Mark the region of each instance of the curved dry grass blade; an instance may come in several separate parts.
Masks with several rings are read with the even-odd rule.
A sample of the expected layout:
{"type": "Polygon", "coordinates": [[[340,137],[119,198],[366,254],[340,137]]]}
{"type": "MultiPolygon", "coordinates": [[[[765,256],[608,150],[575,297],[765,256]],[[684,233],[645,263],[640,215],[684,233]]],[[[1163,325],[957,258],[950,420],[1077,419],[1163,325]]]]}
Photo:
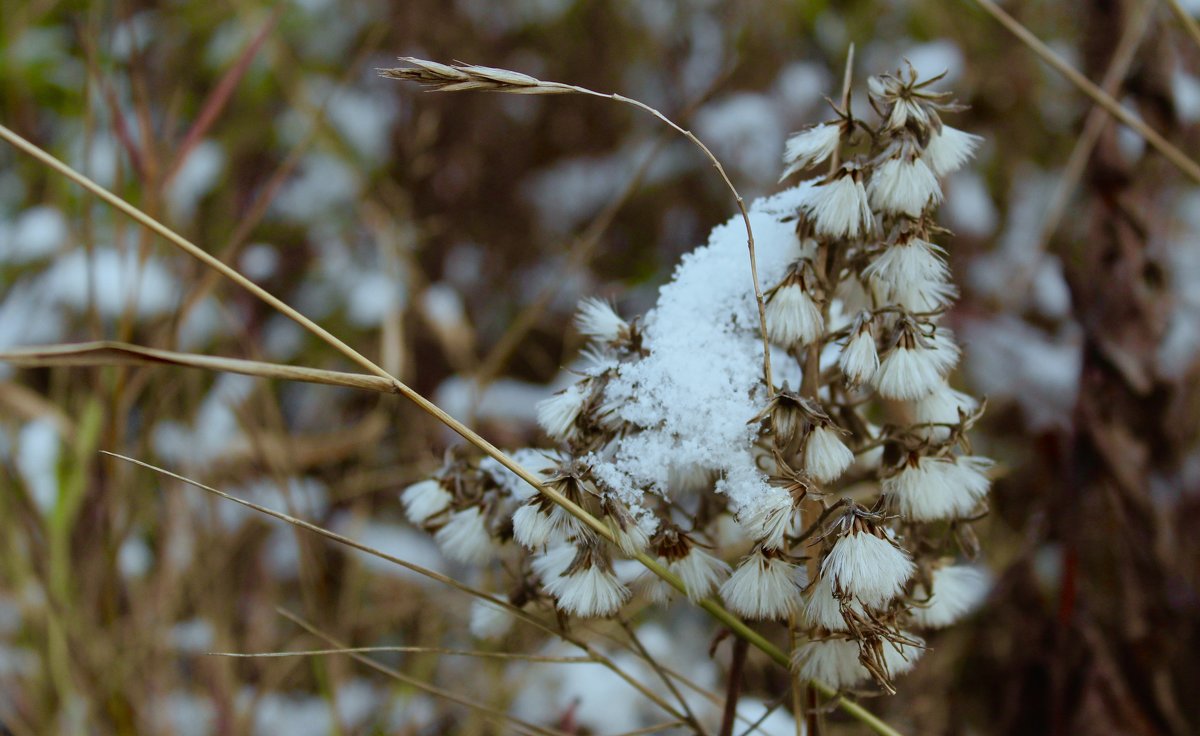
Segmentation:
{"type": "Polygon", "coordinates": [[[764,298],[758,276],[754,235],[745,203],[720,161],[705,144],[689,130],[682,127],[655,108],[638,100],[614,93],[604,93],[575,85],[541,80],[514,71],[457,63],[449,65],[413,57],[400,57],[401,61],[411,64],[408,68],[378,69],[379,74],[387,78],[417,82],[432,90],[445,92],[479,90],[524,94],[564,94],[571,93],[607,99],[636,107],[650,114],[687,139],[703,153],[717,171],[734,198],[745,226],[753,285],[759,314],[763,353],[763,374],[768,391],[773,392],[770,346],[767,330],[764,298]]]}
{"type": "MultiPolygon", "coordinates": [[[[529,733],[540,734],[544,736],[570,736],[564,732],[535,725],[504,712],[412,677],[363,655],[352,652],[348,654],[355,660],[406,684],[423,691],[480,712],[520,728],[529,733]]],[[[334,637],[325,633],[297,615],[281,608],[276,608],[279,613],[311,634],[325,641],[338,650],[348,650],[345,645],[334,637]]]]}
{"type": "Polygon", "coordinates": [[[339,386],[388,393],[397,393],[392,382],[375,376],[277,364],[265,362],[182,353],[110,341],[32,347],[0,352],[0,361],[21,367],[39,367],[167,365],[233,373],[264,378],[339,386]]]}
{"type": "MultiPolygon", "coordinates": [[[[390,382],[395,391],[460,435],[609,542],[614,542],[613,533],[606,524],[549,486],[490,442],[320,326],[234,269],[145,213],[4,126],[0,124],[0,137],[45,165],[70,179],[177,247],[216,271],[298,324],[370,372],[390,382]]],[[[747,640],[781,666],[790,667],[790,659],[786,653],[710,597],[697,605],[740,637],[747,640]]],[[[901,736],[898,732],[861,705],[840,697],[837,705],[882,736],[901,736]]],[[[680,578],[652,557],[643,552],[634,557],[644,566],[677,590],[686,595],[686,587],[680,578]]],[[[812,681],[813,688],[831,698],[837,691],[822,683],[812,681]]],[[[161,472],[169,473],[132,459],[116,456],[161,472]]],[[[307,525],[313,530],[328,536],[331,532],[307,525]]],[[[242,500],[226,496],[240,504],[254,506],[242,500]]],[[[257,507],[271,516],[277,513],[257,507]]],[[[396,563],[406,565],[403,561],[391,558],[396,563]]],[[[488,599],[504,606],[495,599],[485,595],[488,599]]],[[[200,486],[224,496],[221,492],[200,486]]]]}
{"type": "Polygon", "coordinates": [[[591,657],[558,657],[505,652],[493,652],[477,650],[458,650],[435,647],[411,646],[377,646],[375,647],[353,647],[345,648],[255,653],[231,652],[206,652],[205,655],[235,658],[275,658],[362,653],[422,653],[452,656],[463,656],[484,658],[518,660],[542,663],[596,663],[591,657]]]}
{"type": "Polygon", "coordinates": [[[1195,182],[1200,183],[1200,166],[1103,90],[1076,70],[1020,23],[990,0],[972,0],[1026,45],[1046,63],[1053,67],[1095,102],[1116,118],[1140,135],[1145,141],[1195,182]]]}

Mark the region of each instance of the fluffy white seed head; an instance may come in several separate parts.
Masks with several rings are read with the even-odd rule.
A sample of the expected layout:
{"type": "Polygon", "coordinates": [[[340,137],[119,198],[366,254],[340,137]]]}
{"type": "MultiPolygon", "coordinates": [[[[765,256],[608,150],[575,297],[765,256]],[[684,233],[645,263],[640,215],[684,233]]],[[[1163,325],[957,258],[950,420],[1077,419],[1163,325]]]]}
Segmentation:
{"type": "Polygon", "coordinates": [[[958,471],[959,481],[966,490],[966,492],[977,500],[984,498],[990,490],[991,483],[989,473],[994,464],[992,460],[986,457],[962,455],[956,457],[954,461],[958,471]]]}
{"type": "Polygon", "coordinates": [[[481,639],[495,639],[503,636],[510,630],[515,619],[509,610],[489,601],[477,598],[472,604],[470,614],[469,629],[472,635],[481,639]]]}
{"type": "Polygon", "coordinates": [[[859,648],[857,643],[851,640],[836,638],[803,642],[793,654],[792,663],[793,669],[802,680],[817,680],[839,690],[852,688],[869,679],[869,673],[859,660],[859,648]]]}
{"type": "Polygon", "coordinates": [[[578,547],[569,543],[563,543],[548,547],[545,551],[533,557],[531,565],[534,572],[544,583],[549,580],[559,576],[571,567],[579,553],[578,547]]]}
{"type": "Polygon", "coordinates": [[[950,330],[944,327],[938,327],[933,334],[925,338],[925,347],[931,354],[931,359],[938,372],[944,376],[952,370],[958,362],[961,352],[950,330]]]}
{"type": "Polygon", "coordinates": [[[540,548],[550,543],[562,541],[564,537],[563,530],[558,523],[556,516],[552,513],[547,513],[540,502],[534,498],[532,502],[524,504],[515,511],[512,518],[513,524],[513,538],[522,546],[532,550],[540,548]]]}
{"type": "Polygon", "coordinates": [[[628,324],[619,316],[608,302],[594,298],[585,298],[580,302],[576,318],[576,324],[581,334],[585,335],[603,342],[611,342],[617,340],[624,331],[628,329],[628,324]]]}
{"type": "Polygon", "coordinates": [[[709,596],[718,583],[730,573],[730,567],[726,563],[693,545],[685,556],[671,561],[667,567],[682,579],[687,589],[689,600],[697,602],[709,596]]]}
{"type": "Polygon", "coordinates": [[[853,596],[865,606],[873,608],[883,607],[900,593],[916,568],[908,554],[890,541],[868,532],[852,529],[837,540],[821,564],[821,576],[829,580],[837,591],[853,596]]]}
{"type": "Polygon", "coordinates": [[[868,382],[873,378],[880,365],[880,361],[874,336],[869,328],[860,330],[853,334],[839,355],[838,362],[839,367],[847,383],[851,386],[858,386],[868,382]]]}
{"type": "Polygon", "coordinates": [[[877,167],[867,188],[871,205],[882,212],[919,217],[928,205],[941,203],[942,197],[941,188],[934,173],[922,159],[903,156],[888,159],[877,167]]]}
{"type": "Polygon", "coordinates": [[[536,407],[538,424],[550,437],[560,441],[567,441],[574,438],[578,431],[576,423],[584,407],[587,397],[584,387],[584,381],[568,387],[552,396],[539,402],[536,407]]]}
{"type": "Polygon", "coordinates": [[[404,507],[407,518],[415,525],[425,524],[429,519],[448,508],[453,499],[452,495],[435,479],[427,479],[408,486],[401,494],[401,501],[404,507]]]}
{"type": "Polygon", "coordinates": [[[920,457],[913,461],[908,462],[900,472],[883,480],[881,486],[890,503],[906,518],[921,521],[960,518],[969,514],[975,502],[959,481],[958,467],[950,458],[920,457]]]}
{"type": "Polygon", "coordinates": [[[775,290],[765,308],[768,335],[775,343],[787,346],[798,344],[804,345],[812,342],[822,335],[824,327],[821,311],[812,298],[797,282],[792,281],[775,290]]]}
{"type": "Polygon", "coordinates": [[[890,94],[885,97],[892,105],[887,118],[886,127],[893,131],[898,131],[904,128],[910,119],[915,120],[922,126],[927,125],[929,121],[929,115],[923,106],[914,100],[890,94]]]}
{"type": "MultiPolygon", "coordinates": [[[[664,605],[670,602],[675,592],[674,588],[660,577],[646,569],[634,580],[633,585],[636,594],[652,604],[664,605]]],[[[668,565],[669,561],[659,556],[658,563],[668,565]]]]}
{"type": "MultiPolygon", "coordinates": [[[[979,402],[968,394],[953,389],[944,381],[928,395],[910,404],[912,423],[917,424],[935,424],[952,425],[959,423],[961,415],[968,415],[978,408],[979,402]]],[[[928,439],[935,441],[943,441],[949,437],[950,427],[918,427],[916,431],[928,439]]]]}
{"type": "Polygon", "coordinates": [[[840,126],[835,123],[825,123],[810,127],[794,134],[787,140],[783,158],[786,168],[780,178],[781,182],[793,174],[815,165],[829,158],[837,148],[840,138],[840,126]]]}
{"type": "Polygon", "coordinates": [[[441,550],[448,558],[467,564],[481,564],[490,560],[496,554],[496,546],[487,528],[485,519],[480,509],[475,506],[451,514],[448,523],[436,532],[435,540],[441,550]]]}
{"type": "Polygon", "coordinates": [[[811,476],[823,483],[828,483],[837,479],[854,462],[854,454],[843,442],[838,431],[830,426],[816,426],[806,437],[803,454],[803,469],[811,476]]]}
{"type": "Polygon", "coordinates": [[[977,608],[988,594],[991,582],[987,573],[978,567],[962,565],[951,565],[938,568],[932,574],[932,595],[928,594],[921,585],[914,592],[914,598],[917,602],[910,611],[914,624],[920,627],[934,629],[949,626],[977,608]],[[928,596],[928,601],[922,600],[928,596]]]}
{"type": "Polygon", "coordinates": [[[801,590],[803,586],[803,569],[779,558],[769,558],[756,550],[745,558],[721,587],[720,594],[729,608],[740,615],[753,619],[783,619],[798,609],[801,602],[801,590]]]}
{"type": "Polygon", "coordinates": [[[629,589],[621,583],[607,566],[593,564],[589,561],[569,571],[547,579],[543,579],[543,587],[554,597],[559,608],[571,614],[586,618],[603,617],[615,614],[630,595],[629,589]]]}
{"type": "Polygon", "coordinates": [[[873,292],[881,304],[898,306],[910,312],[929,312],[947,305],[957,296],[957,292],[950,280],[949,268],[939,254],[941,249],[923,240],[913,238],[890,246],[862,272],[871,284],[873,292]]]}
{"type": "Polygon", "coordinates": [[[828,182],[814,186],[804,205],[805,210],[818,235],[834,238],[855,238],[869,236],[874,231],[874,218],[866,189],[855,175],[846,173],[828,182]]]}
{"type": "MultiPolygon", "coordinates": [[[[819,627],[832,632],[839,632],[847,630],[847,625],[842,613],[842,606],[834,595],[834,590],[828,579],[821,576],[809,589],[804,599],[802,614],[804,623],[811,628],[819,627]]],[[[850,599],[848,604],[853,611],[860,614],[865,613],[862,604],[856,600],[850,599]]]]}
{"type": "Polygon", "coordinates": [[[611,514],[605,516],[604,521],[611,531],[618,546],[622,552],[631,557],[635,556],[646,548],[650,541],[649,536],[627,511],[622,511],[619,518],[611,514]]]}
{"type": "Polygon", "coordinates": [[[881,484],[884,493],[902,516],[919,521],[930,521],[968,517],[973,513],[978,503],[990,490],[990,482],[987,473],[992,464],[990,460],[978,456],[940,457],[922,457],[908,461],[900,472],[883,480],[881,484]]]}
{"type": "Polygon", "coordinates": [[[880,367],[874,377],[874,383],[881,396],[892,399],[913,400],[924,398],[942,385],[945,377],[958,361],[959,350],[948,330],[939,327],[931,337],[904,337],[882,357],[880,367]]]}
{"type": "Polygon", "coordinates": [[[924,153],[924,159],[936,176],[944,176],[957,170],[971,158],[983,140],[982,137],[959,130],[942,124],[940,131],[934,129],[924,153]]]}
{"type": "Polygon", "coordinates": [[[737,517],[738,523],[748,534],[764,548],[769,550],[782,549],[785,543],[785,537],[791,523],[794,512],[794,505],[791,495],[781,489],[772,489],[771,494],[765,494],[738,510],[737,517]]]}

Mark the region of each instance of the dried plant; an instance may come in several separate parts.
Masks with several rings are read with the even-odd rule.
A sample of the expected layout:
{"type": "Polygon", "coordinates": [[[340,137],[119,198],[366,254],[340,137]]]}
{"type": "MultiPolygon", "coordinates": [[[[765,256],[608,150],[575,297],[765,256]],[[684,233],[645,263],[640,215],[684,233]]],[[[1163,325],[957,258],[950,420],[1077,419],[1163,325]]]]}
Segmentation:
{"type": "MultiPolygon", "coordinates": [[[[969,561],[975,555],[969,523],[985,511],[990,461],[972,454],[966,434],[981,414],[982,404],[946,383],[960,351],[939,317],[957,293],[936,241],[949,235],[933,219],[942,197],[939,179],[967,162],[981,139],[944,124],[941,117],[960,108],[910,68],[871,79],[870,98],[878,123],[858,119],[844,101],[832,121],[802,131],[788,140],[785,177],[829,161],[829,173],[750,206],[749,220],[758,239],[758,267],[768,284],[764,326],[782,385],[777,387],[749,368],[761,358],[752,297],[742,285],[746,266],[727,223],[679,267],[653,310],[641,319],[625,320],[603,301],[587,300],[580,307],[577,326],[591,341],[575,383],[538,407],[539,424],[558,447],[517,451],[560,495],[606,523],[616,547],[542,496],[533,496],[496,462],[453,456],[433,479],[413,485],[402,496],[411,520],[431,531],[447,555],[472,564],[511,554],[520,575],[513,586],[542,591],[563,613],[584,617],[615,616],[634,594],[659,603],[672,597],[662,580],[647,573],[629,589],[613,572],[613,559],[647,552],[684,583],[688,598],[702,600],[718,591],[728,609],[747,618],[797,622],[804,638],[792,656],[798,675],[847,691],[872,680],[885,690],[920,657],[924,641],[908,629],[946,626],[979,603],[987,580],[969,561]]],[[[480,89],[519,93],[580,91],[507,71],[406,59],[413,66],[382,73],[444,91],[480,89]]]]}

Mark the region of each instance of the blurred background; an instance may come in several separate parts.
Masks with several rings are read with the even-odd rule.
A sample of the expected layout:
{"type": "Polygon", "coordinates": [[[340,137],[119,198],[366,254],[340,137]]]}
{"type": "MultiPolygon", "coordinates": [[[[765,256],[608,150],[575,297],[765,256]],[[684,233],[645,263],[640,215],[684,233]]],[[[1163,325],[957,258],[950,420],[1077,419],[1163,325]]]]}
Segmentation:
{"type": "MultiPolygon", "coordinates": [[[[1200,391],[1200,189],[1128,130],[1095,113],[1089,100],[969,0],[738,2],[575,0],[95,2],[7,0],[0,18],[0,121],[231,264],[506,449],[538,443],[533,404],[552,392],[582,343],[570,320],[581,296],[610,297],[626,317],[646,310],[680,258],[736,209],[708,162],[653,119],[630,108],[590,98],[426,93],[376,75],[402,55],[501,67],[636,98],[659,108],[708,143],[747,199],[774,191],[786,135],[827,116],[853,42],[858,111],[865,112],[865,78],[910,62],[970,107],[947,122],[987,138],[977,161],[947,182],[943,240],[964,296],[950,317],[967,353],[955,382],[990,400],[974,442],[1002,463],[989,517],[976,527],[996,587],[978,615],[940,635],[897,695],[868,702],[904,733],[1186,734],[1200,732],[1200,535],[1200,391]]],[[[468,634],[468,596],[97,452],[128,454],[487,588],[504,585],[444,561],[430,538],[402,521],[397,491],[433,470],[456,438],[401,398],[176,368],[20,369],[0,364],[0,722],[9,734],[492,734],[509,727],[341,656],[234,660],[205,653],[303,650],[329,646],[276,611],[281,606],[344,643],[542,652],[547,638],[524,628],[482,644],[468,634]]],[[[106,339],[198,353],[353,371],[352,365],[321,342],[8,144],[0,145],[0,348],[106,339]]],[[[1174,12],[1200,14],[1199,2],[1009,0],[1006,9],[1088,76],[1193,158],[1200,154],[1200,45],[1174,12]]],[[[410,676],[568,733],[621,733],[652,726],[659,715],[603,667],[447,656],[430,650],[372,655],[410,676]]],[[[645,647],[720,693],[725,651],[708,657],[715,626],[685,604],[635,619],[645,647]]],[[[784,671],[751,656],[744,697],[752,719],[789,687],[784,671]]],[[[784,714],[773,714],[761,733],[796,733],[784,714]]],[[[862,725],[831,715],[831,733],[864,733],[862,725]]]]}

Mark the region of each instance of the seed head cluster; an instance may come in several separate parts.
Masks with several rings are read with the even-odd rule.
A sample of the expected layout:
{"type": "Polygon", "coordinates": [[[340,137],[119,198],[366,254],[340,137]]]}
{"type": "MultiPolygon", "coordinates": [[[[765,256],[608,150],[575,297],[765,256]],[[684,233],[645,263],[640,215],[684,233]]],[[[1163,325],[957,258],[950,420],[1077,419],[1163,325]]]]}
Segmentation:
{"type": "MultiPolygon", "coordinates": [[[[716,228],[708,244],[686,257],[652,311],[639,319],[625,319],[607,302],[588,298],[581,304],[576,326],[589,343],[575,383],[538,405],[538,422],[553,447],[516,451],[521,463],[540,472],[544,485],[604,522],[616,545],[491,461],[453,452],[436,476],[405,489],[401,499],[411,521],[430,531],[451,560],[516,569],[522,605],[551,605],[564,614],[595,618],[615,615],[634,598],[665,604],[680,593],[648,571],[627,575],[618,560],[644,553],[683,580],[688,599],[718,595],[728,609],[747,619],[793,622],[801,629],[793,663],[799,675],[848,690],[872,681],[885,690],[917,661],[926,646],[918,632],[949,625],[978,605],[988,590],[987,578],[975,565],[970,523],[985,512],[991,462],[971,451],[966,434],[982,413],[982,403],[949,385],[961,352],[942,316],[957,295],[945,257],[949,234],[933,217],[944,196],[940,179],[967,163],[982,139],[944,124],[942,116],[961,109],[909,67],[870,80],[871,121],[835,107],[833,120],[809,127],[787,141],[783,178],[812,171],[811,178],[749,208],[756,235],[775,385],[768,385],[762,371],[761,325],[733,223],[716,228]]],[[[444,67],[427,62],[393,74],[442,88],[531,92],[537,81],[480,67],[444,67]]],[[[480,610],[472,625],[487,635],[504,629],[491,610],[480,610]]]]}

